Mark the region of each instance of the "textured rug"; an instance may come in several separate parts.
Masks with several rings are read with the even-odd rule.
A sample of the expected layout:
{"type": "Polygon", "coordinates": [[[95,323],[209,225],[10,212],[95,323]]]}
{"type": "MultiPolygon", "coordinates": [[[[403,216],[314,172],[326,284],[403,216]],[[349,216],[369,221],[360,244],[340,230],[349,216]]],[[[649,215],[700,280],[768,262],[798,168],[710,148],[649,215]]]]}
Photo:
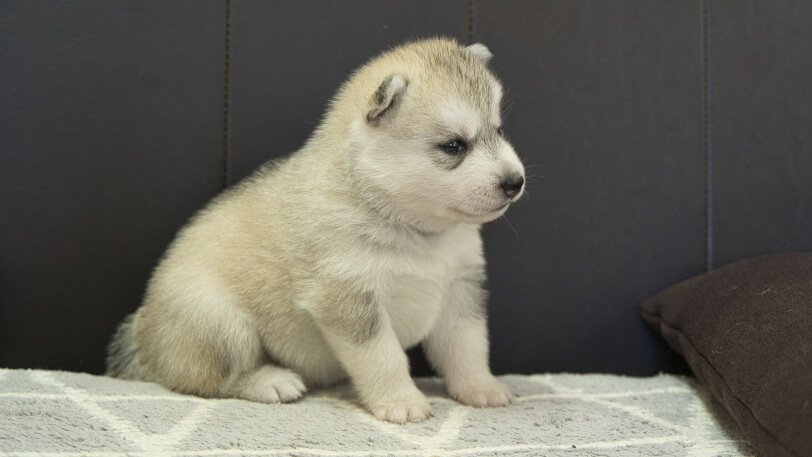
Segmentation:
{"type": "Polygon", "coordinates": [[[267,405],[237,400],[207,400],[172,393],[156,385],[69,372],[0,369],[0,456],[285,456],[524,456],[755,456],[724,409],[712,399],[707,390],[690,378],[666,375],[642,379],[609,375],[563,375],[503,376],[519,397],[507,408],[475,409],[461,405],[449,399],[440,380],[427,378],[418,380],[418,386],[430,397],[435,417],[423,423],[399,425],[378,422],[360,407],[350,387],[344,386],[310,393],[296,404],[267,405]]]}

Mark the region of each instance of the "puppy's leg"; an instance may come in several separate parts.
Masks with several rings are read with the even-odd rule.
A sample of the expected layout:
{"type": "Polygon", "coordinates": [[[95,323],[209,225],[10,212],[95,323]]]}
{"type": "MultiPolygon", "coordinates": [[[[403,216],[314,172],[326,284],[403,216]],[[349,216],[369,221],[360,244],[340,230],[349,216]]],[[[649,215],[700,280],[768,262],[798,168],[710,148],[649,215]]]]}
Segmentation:
{"type": "Polygon", "coordinates": [[[423,421],[432,415],[431,407],[425,397],[417,388],[410,375],[408,360],[391,325],[388,315],[376,302],[370,293],[351,294],[341,293],[338,300],[313,312],[315,319],[358,392],[362,402],[377,419],[400,424],[410,421],[423,421]]]}
{"type": "Polygon", "coordinates": [[[302,396],[306,389],[299,375],[290,370],[270,364],[263,349],[255,327],[250,317],[242,313],[224,297],[212,295],[195,297],[195,319],[179,318],[189,313],[166,312],[167,310],[190,309],[192,304],[183,305],[176,303],[162,307],[143,308],[135,319],[138,361],[145,374],[144,379],[158,382],[176,391],[205,397],[238,398],[266,403],[273,403],[293,401],[302,396]],[[169,319],[173,319],[172,326],[164,323],[169,319]]]}
{"type": "Polygon", "coordinates": [[[476,275],[471,279],[461,279],[452,284],[444,308],[433,329],[423,343],[424,350],[428,359],[441,376],[445,378],[450,395],[462,403],[477,407],[487,407],[504,406],[510,403],[513,397],[509,387],[495,378],[491,373],[488,362],[488,338],[485,311],[486,292],[481,288],[481,280],[475,279],[481,275],[476,275]]]}

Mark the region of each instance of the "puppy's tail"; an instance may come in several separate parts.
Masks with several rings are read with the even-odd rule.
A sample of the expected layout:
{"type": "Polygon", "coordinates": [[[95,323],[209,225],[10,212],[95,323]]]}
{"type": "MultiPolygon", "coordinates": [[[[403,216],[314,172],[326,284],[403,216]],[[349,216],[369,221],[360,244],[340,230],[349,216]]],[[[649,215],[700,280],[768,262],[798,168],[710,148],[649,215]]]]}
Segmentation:
{"type": "Polygon", "coordinates": [[[143,378],[138,361],[138,349],[135,343],[133,332],[133,323],[135,313],[126,317],[118,327],[108,347],[106,375],[126,379],[141,379],[143,378]]]}

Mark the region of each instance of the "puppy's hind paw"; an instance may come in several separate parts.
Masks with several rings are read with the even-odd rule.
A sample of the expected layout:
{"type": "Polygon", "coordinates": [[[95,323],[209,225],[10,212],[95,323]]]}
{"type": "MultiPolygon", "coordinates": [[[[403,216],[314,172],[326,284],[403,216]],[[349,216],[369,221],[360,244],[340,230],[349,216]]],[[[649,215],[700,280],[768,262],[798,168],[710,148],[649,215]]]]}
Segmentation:
{"type": "Polygon", "coordinates": [[[507,385],[496,379],[492,379],[457,387],[451,390],[451,396],[461,403],[475,407],[481,408],[490,407],[498,407],[505,406],[511,403],[513,399],[513,395],[510,389],[507,385]]]}
{"type": "Polygon", "coordinates": [[[283,403],[295,401],[301,397],[307,389],[300,376],[293,371],[283,368],[269,365],[262,367],[255,371],[241,376],[235,387],[235,396],[243,399],[265,403],[283,403]]]}

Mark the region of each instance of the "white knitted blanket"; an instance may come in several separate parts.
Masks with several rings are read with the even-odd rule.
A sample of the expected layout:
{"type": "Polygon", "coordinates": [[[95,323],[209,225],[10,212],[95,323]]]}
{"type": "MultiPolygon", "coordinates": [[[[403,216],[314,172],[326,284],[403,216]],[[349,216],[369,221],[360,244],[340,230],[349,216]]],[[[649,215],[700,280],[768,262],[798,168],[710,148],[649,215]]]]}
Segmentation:
{"type": "Polygon", "coordinates": [[[0,457],[11,456],[318,456],[341,457],[386,456],[703,456],[755,456],[724,409],[693,379],[671,375],[637,378],[608,375],[577,375],[563,374],[501,377],[519,395],[513,405],[505,408],[475,409],[461,405],[449,399],[440,380],[427,378],[418,380],[418,385],[429,397],[435,416],[424,423],[400,425],[378,422],[362,409],[351,389],[345,386],[309,393],[295,404],[268,405],[236,400],[209,400],[175,394],[156,385],[69,372],[0,369],[0,457]]]}

